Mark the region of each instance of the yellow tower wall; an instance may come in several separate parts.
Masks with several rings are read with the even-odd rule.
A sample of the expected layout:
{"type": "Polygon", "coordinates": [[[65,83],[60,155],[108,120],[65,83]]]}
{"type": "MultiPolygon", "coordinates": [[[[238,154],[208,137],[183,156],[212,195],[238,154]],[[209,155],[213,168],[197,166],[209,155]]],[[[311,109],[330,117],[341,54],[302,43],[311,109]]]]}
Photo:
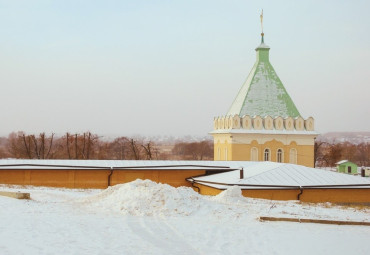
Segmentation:
{"type": "Polygon", "coordinates": [[[213,134],[214,138],[214,160],[251,161],[251,150],[253,147],[258,149],[258,161],[264,161],[264,149],[270,149],[270,161],[277,162],[277,152],[280,148],[283,152],[282,163],[294,163],[310,167],[314,167],[314,137],[305,135],[283,135],[261,134],[213,134]],[[297,158],[296,162],[291,162],[290,157],[290,149],[296,149],[297,158]],[[225,157],[225,149],[227,149],[228,158],[225,157]]]}

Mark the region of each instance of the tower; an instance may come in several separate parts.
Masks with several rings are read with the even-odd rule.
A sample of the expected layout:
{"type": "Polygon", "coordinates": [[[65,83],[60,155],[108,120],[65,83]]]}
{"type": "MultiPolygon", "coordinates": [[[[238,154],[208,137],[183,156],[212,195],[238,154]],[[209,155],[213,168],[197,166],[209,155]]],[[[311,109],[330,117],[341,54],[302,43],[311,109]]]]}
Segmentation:
{"type": "MultiPolygon", "coordinates": [[[[276,73],[269,60],[269,55],[270,47],[264,43],[264,34],[262,28],[261,39],[261,43],[256,49],[256,61],[244,84],[240,90],[226,115],[221,117],[214,118],[214,129],[211,133],[214,139],[214,160],[232,160],[269,161],[291,163],[314,167],[314,140],[317,134],[314,130],[314,119],[311,117],[303,119],[288,93],[276,73]]],[[[261,26],[262,24],[262,14],[261,16],[261,26]]]]}

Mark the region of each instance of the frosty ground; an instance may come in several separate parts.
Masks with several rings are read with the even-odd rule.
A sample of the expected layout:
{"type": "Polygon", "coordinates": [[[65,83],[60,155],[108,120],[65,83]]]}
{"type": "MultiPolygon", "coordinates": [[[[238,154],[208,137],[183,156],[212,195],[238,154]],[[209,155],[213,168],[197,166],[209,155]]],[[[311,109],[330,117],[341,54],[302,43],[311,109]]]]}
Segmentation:
{"type": "Polygon", "coordinates": [[[84,190],[34,187],[0,186],[0,190],[13,191],[25,191],[31,193],[31,200],[18,200],[6,197],[0,197],[0,254],[369,254],[370,226],[349,226],[283,222],[259,222],[259,216],[268,216],[363,221],[370,222],[370,209],[365,207],[342,207],[325,204],[320,205],[304,204],[294,201],[275,201],[243,198],[238,187],[233,187],[215,197],[201,196],[189,188],[177,188],[144,180],[137,180],[130,183],[115,186],[105,190],[84,190]]]}

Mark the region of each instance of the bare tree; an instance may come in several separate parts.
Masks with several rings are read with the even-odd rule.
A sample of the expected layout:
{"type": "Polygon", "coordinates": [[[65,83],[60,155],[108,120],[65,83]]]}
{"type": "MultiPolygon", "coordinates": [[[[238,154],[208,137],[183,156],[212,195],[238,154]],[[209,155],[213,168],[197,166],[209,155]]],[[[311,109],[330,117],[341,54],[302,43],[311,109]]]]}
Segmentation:
{"type": "Polygon", "coordinates": [[[151,160],[155,157],[158,158],[158,149],[155,147],[153,142],[150,141],[148,142],[144,145],[142,145],[143,150],[144,148],[145,155],[147,160],[151,160]]]}
{"type": "Polygon", "coordinates": [[[329,162],[326,151],[328,147],[329,146],[331,145],[326,142],[319,141],[315,141],[314,148],[314,167],[318,166],[322,166],[322,165],[324,162],[327,166],[329,162]]]}
{"type": "Polygon", "coordinates": [[[370,166],[370,143],[362,143],[357,146],[357,150],[356,161],[362,166],[370,166]]]}
{"type": "Polygon", "coordinates": [[[54,133],[49,137],[46,136],[45,133],[40,133],[39,136],[31,135],[27,135],[23,132],[19,132],[17,133],[13,133],[9,135],[8,140],[9,141],[8,150],[11,155],[17,158],[26,158],[33,159],[31,158],[42,159],[46,159],[50,157],[50,153],[52,149],[53,145],[54,133]]]}
{"type": "Polygon", "coordinates": [[[213,159],[213,143],[210,141],[203,141],[199,142],[193,142],[189,143],[185,142],[176,143],[172,151],[173,154],[180,156],[181,159],[191,159],[196,160],[213,159]]]}
{"type": "Polygon", "coordinates": [[[26,136],[23,132],[22,136],[22,140],[23,140],[24,147],[28,156],[31,160],[32,157],[31,152],[31,142],[32,136],[30,135],[29,134],[26,139],[26,136]]]}
{"type": "Polygon", "coordinates": [[[87,159],[94,158],[94,155],[92,158],[92,155],[94,148],[95,143],[98,143],[99,137],[98,135],[94,134],[93,134],[89,131],[79,134],[78,133],[71,135],[71,134],[67,132],[63,139],[65,139],[66,148],[65,148],[69,159],[72,159],[72,154],[74,154],[74,159],[87,159]]]}
{"type": "Polygon", "coordinates": [[[132,138],[129,141],[129,147],[131,152],[133,156],[133,159],[138,160],[141,158],[140,151],[138,144],[138,142],[132,138]]]}
{"type": "Polygon", "coordinates": [[[130,148],[129,147],[129,139],[125,137],[119,137],[115,139],[109,145],[109,153],[111,158],[114,159],[120,159],[118,160],[128,159],[129,155],[128,156],[130,148]]]}

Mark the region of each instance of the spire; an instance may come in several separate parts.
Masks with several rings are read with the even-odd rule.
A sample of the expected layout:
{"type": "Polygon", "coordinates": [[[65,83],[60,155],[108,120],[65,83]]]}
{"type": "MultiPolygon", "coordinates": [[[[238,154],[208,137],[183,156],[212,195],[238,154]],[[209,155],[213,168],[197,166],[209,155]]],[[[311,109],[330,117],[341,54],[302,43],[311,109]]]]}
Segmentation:
{"type": "Polygon", "coordinates": [[[237,114],[241,117],[245,115],[253,116],[258,115],[262,117],[269,116],[274,117],[279,116],[284,118],[288,117],[292,117],[294,118],[300,116],[300,114],[297,109],[271,64],[269,60],[269,53],[270,47],[264,43],[263,22],[263,9],[260,16],[261,20],[261,27],[262,31],[261,36],[261,44],[256,48],[257,54],[256,61],[246,81],[243,85],[228,112],[227,115],[233,115],[237,114]]]}
{"type": "Polygon", "coordinates": [[[264,44],[264,39],[263,24],[263,8],[260,16],[261,24],[261,44],[264,44]]]}
{"type": "Polygon", "coordinates": [[[256,49],[257,52],[260,49],[270,49],[270,47],[265,44],[264,41],[263,23],[263,8],[260,15],[261,29],[261,43],[256,49]]]}

